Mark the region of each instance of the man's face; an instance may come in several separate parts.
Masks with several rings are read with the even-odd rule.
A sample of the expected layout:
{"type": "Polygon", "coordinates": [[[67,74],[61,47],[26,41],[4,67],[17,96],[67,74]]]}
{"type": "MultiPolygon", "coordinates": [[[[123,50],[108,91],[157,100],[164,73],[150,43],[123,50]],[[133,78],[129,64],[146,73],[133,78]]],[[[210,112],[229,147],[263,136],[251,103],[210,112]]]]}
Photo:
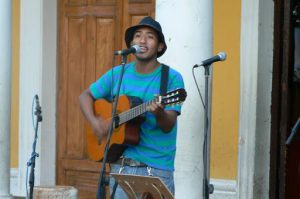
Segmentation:
{"type": "Polygon", "coordinates": [[[141,52],[135,55],[138,60],[146,61],[149,60],[156,59],[157,55],[157,52],[161,51],[163,49],[164,45],[163,43],[159,42],[157,32],[151,28],[147,27],[144,27],[137,29],[133,37],[132,45],[139,45],[141,48],[141,52]]]}

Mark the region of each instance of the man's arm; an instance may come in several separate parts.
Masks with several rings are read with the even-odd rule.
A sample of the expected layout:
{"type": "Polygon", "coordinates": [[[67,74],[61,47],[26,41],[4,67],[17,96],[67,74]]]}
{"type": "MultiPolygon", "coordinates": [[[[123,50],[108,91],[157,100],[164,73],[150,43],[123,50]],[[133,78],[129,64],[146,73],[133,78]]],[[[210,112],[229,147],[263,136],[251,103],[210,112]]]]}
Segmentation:
{"type": "Polygon", "coordinates": [[[81,110],[85,117],[91,125],[95,134],[100,138],[103,136],[107,135],[109,122],[104,122],[104,120],[102,120],[100,116],[96,116],[94,110],[94,101],[95,101],[89,89],[87,89],[79,96],[80,106],[81,110]]]}
{"type": "Polygon", "coordinates": [[[158,103],[152,103],[149,107],[149,111],[151,111],[155,116],[157,121],[157,125],[166,133],[170,132],[175,124],[178,114],[176,111],[170,110],[164,110],[164,106],[158,103]]]}

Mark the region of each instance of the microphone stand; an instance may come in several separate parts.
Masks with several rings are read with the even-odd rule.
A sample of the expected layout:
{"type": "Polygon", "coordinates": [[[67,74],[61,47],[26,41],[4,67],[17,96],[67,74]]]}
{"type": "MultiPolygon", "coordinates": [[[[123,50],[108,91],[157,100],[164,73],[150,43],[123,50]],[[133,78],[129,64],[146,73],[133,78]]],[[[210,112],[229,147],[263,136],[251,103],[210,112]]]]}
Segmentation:
{"type": "Polygon", "coordinates": [[[103,159],[102,163],[102,167],[101,171],[99,175],[98,188],[97,192],[96,199],[105,199],[106,197],[106,195],[105,186],[109,184],[109,178],[104,176],[106,169],[107,156],[108,154],[109,145],[114,127],[116,125],[114,125],[116,114],[116,109],[117,107],[120,90],[121,85],[124,73],[125,67],[127,60],[127,55],[122,55],[122,59],[121,62],[122,68],[120,76],[120,80],[118,83],[117,88],[117,92],[114,98],[113,96],[112,96],[114,100],[112,112],[112,117],[109,130],[107,137],[107,141],[105,146],[103,159]]]}
{"type": "Polygon", "coordinates": [[[34,114],[36,115],[35,135],[34,137],[33,148],[32,146],[33,152],[32,150],[31,156],[27,164],[28,167],[31,166],[29,181],[30,190],[29,194],[29,198],[32,199],[33,197],[33,192],[35,176],[34,174],[35,170],[35,161],[36,157],[39,157],[39,154],[37,153],[36,152],[37,135],[38,129],[38,123],[42,121],[41,108],[39,105],[38,98],[37,94],[36,96],[35,94],[36,104],[36,110],[34,114]]]}
{"type": "Polygon", "coordinates": [[[212,194],[214,190],[214,186],[209,182],[210,178],[210,159],[209,161],[210,155],[210,133],[209,128],[208,109],[208,84],[210,72],[210,64],[208,65],[203,65],[205,69],[205,105],[204,124],[204,150],[203,158],[204,160],[204,167],[203,186],[203,193],[204,199],[209,199],[209,194],[212,194]]]}

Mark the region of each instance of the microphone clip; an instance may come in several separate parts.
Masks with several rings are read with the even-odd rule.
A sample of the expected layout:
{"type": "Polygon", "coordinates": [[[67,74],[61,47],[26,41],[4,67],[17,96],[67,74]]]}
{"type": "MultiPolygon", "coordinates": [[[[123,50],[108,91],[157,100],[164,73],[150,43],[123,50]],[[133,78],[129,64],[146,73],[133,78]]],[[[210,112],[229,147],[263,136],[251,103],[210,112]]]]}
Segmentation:
{"type": "Polygon", "coordinates": [[[37,121],[40,122],[42,121],[42,117],[41,112],[42,114],[42,109],[39,103],[39,99],[37,94],[35,97],[35,99],[36,105],[34,114],[37,116],[37,121]]]}

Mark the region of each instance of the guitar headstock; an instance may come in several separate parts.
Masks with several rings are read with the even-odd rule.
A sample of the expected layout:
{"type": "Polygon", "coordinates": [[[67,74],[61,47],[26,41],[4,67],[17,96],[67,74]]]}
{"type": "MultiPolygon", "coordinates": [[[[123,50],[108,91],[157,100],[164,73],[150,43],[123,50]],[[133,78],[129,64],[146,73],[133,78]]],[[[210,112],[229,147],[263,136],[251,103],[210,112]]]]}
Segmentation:
{"type": "Polygon", "coordinates": [[[181,103],[185,101],[187,94],[185,90],[186,89],[180,88],[169,92],[165,95],[163,96],[159,96],[159,100],[161,104],[166,105],[173,105],[181,103]]]}

